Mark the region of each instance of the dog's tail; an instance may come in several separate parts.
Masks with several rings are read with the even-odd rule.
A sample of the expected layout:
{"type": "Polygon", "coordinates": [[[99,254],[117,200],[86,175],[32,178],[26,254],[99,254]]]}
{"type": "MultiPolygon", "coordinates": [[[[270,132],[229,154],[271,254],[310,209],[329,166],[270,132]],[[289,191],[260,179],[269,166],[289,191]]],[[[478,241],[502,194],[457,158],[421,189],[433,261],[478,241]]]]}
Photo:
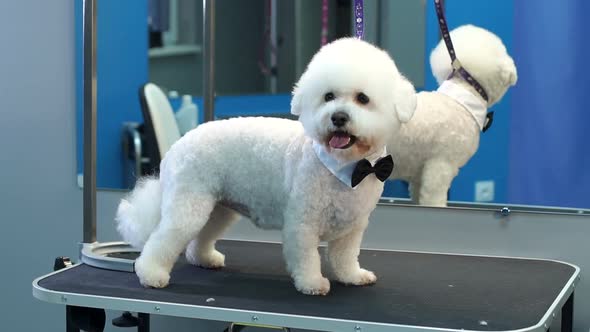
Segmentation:
{"type": "Polygon", "coordinates": [[[115,218],[117,225],[117,230],[126,242],[139,249],[143,247],[150,235],[160,222],[161,202],[162,192],[159,178],[147,177],[139,180],[131,193],[120,202],[115,218]]]}

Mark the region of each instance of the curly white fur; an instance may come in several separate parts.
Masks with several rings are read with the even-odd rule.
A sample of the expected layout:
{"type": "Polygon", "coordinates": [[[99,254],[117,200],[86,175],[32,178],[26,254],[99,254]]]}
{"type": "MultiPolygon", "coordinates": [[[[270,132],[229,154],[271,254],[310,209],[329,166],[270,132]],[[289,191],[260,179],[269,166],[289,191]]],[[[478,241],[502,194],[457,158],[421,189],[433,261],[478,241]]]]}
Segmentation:
{"type": "Polygon", "coordinates": [[[318,245],[322,241],[328,241],[327,257],[336,280],[349,284],[362,285],[375,282],[377,277],[371,272],[360,268],[357,258],[363,233],[370,215],[382,193],[383,185],[374,175],[368,176],[354,189],[341,182],[320,163],[312,147],[313,140],[321,143],[334,158],[343,161],[354,161],[381,153],[388,139],[395,134],[401,122],[411,118],[415,105],[415,93],[411,84],[400,75],[394,63],[386,53],[360,40],[342,39],[323,47],[314,57],[294,90],[292,112],[300,115],[301,122],[274,118],[240,118],[206,123],[191,131],[174,144],[162,161],[160,179],[149,179],[139,184],[127,199],[122,201],[117,215],[118,229],[125,240],[144,249],[134,265],[140,281],[145,286],[164,287],[168,284],[172,267],[183,249],[189,262],[206,267],[220,267],[224,265],[224,256],[215,249],[215,242],[241,213],[262,229],[282,229],[284,256],[296,288],[306,294],[327,294],[331,284],[321,273],[318,245]],[[336,112],[345,112],[351,117],[345,129],[358,139],[347,149],[333,149],[328,142],[335,129],[330,116],[336,112]],[[361,91],[371,99],[365,106],[357,98],[361,91]],[[330,91],[335,100],[326,101],[325,96],[330,91]]]}
{"type": "MultiPolygon", "coordinates": [[[[444,94],[436,92],[419,92],[417,108],[411,121],[402,125],[397,136],[387,144],[387,149],[391,152],[395,162],[395,168],[390,178],[407,180],[410,184],[411,199],[422,205],[439,206],[447,206],[447,193],[460,168],[466,164],[478,149],[479,143],[480,127],[473,117],[460,103],[444,94]]],[[[515,65],[502,42],[496,35],[484,29],[471,25],[465,25],[451,31],[451,37],[458,57],[462,64],[487,92],[489,99],[487,104],[471,86],[460,78],[455,77],[450,80],[471,93],[489,108],[503,97],[509,87],[514,85],[518,79],[515,65]]],[[[431,53],[430,61],[433,73],[439,84],[445,81],[452,71],[451,61],[443,40],[431,53]]]]}
{"type": "Polygon", "coordinates": [[[138,180],[134,189],[127,198],[123,199],[120,203],[116,215],[118,232],[124,235],[125,240],[133,246],[137,248],[142,248],[153,230],[157,227],[160,219],[161,189],[159,179],[152,177],[147,177],[138,180]],[[142,221],[140,222],[131,222],[133,221],[142,221]]]}

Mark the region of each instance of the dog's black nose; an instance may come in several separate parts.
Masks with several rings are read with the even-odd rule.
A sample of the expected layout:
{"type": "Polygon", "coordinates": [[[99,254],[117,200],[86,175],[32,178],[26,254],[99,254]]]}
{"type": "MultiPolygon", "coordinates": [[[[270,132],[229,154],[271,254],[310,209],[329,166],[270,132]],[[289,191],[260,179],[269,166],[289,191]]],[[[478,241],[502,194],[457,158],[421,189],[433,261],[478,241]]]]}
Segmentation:
{"type": "Polygon", "coordinates": [[[350,119],[349,115],[347,113],[340,111],[333,114],[332,113],[331,120],[335,127],[343,127],[350,119]]]}

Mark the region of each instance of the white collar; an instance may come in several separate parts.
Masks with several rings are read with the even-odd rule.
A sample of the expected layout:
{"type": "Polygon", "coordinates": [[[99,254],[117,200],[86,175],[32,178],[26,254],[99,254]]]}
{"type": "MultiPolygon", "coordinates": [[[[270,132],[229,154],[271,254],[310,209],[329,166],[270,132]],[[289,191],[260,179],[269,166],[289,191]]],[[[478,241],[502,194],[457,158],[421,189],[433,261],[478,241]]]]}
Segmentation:
{"type": "MultiPolygon", "coordinates": [[[[336,177],[342,182],[349,187],[351,187],[351,182],[352,174],[358,162],[358,161],[347,162],[343,162],[338,160],[334,158],[328,153],[323,145],[313,140],[313,148],[315,153],[318,158],[327,169],[336,177]]],[[[373,154],[371,157],[365,158],[374,166],[376,162],[387,154],[386,147],[384,147],[381,155],[373,154]]],[[[352,189],[356,189],[356,187],[352,187],[352,189]]]]}
{"type": "Polygon", "coordinates": [[[480,99],[467,89],[460,85],[449,80],[445,80],[436,91],[443,94],[453,99],[465,108],[470,113],[477,123],[481,131],[486,123],[487,105],[483,103],[480,99]]]}

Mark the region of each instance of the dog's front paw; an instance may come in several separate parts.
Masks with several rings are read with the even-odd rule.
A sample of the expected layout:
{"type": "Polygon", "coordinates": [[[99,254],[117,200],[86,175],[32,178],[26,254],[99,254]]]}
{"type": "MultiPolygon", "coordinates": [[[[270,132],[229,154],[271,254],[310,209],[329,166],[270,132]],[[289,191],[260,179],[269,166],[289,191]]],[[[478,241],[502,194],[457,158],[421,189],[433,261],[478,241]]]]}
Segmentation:
{"type": "Polygon", "coordinates": [[[376,283],[377,279],[376,275],[371,271],[366,270],[361,268],[358,274],[357,282],[353,284],[358,285],[367,285],[376,283]]]}
{"type": "Polygon", "coordinates": [[[157,264],[151,263],[144,258],[140,257],[135,261],[135,270],[136,274],[139,278],[140,283],[145,287],[162,288],[167,286],[169,282],[170,275],[167,271],[157,264]]]}
{"type": "Polygon", "coordinates": [[[213,250],[206,253],[202,253],[198,252],[199,253],[189,252],[187,249],[186,255],[187,261],[192,264],[198,266],[210,269],[218,269],[224,267],[225,255],[220,252],[216,250],[213,250]]]}
{"type": "Polygon", "coordinates": [[[361,286],[368,285],[376,283],[377,279],[376,275],[372,272],[361,268],[355,272],[349,275],[341,276],[338,280],[344,284],[361,286]]]}
{"type": "Polygon", "coordinates": [[[325,295],[329,293],[330,287],[330,283],[328,279],[321,276],[314,278],[309,278],[299,279],[295,280],[295,286],[298,291],[304,294],[309,295],[325,295]]]}

